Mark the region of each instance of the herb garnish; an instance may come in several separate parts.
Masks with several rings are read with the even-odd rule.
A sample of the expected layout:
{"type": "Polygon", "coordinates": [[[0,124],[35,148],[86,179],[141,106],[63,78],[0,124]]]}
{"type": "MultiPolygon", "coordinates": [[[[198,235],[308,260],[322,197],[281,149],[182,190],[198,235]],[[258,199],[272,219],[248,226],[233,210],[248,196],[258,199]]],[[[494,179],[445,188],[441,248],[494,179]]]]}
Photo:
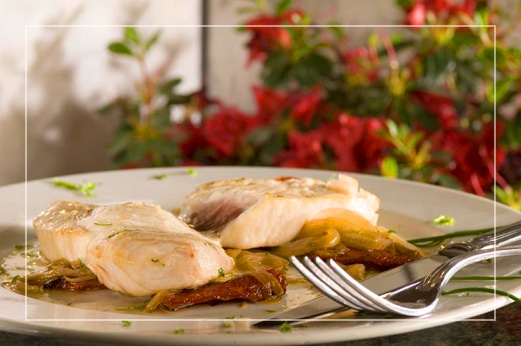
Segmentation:
{"type": "Polygon", "coordinates": [[[514,295],[510,293],[505,291],[492,288],[480,287],[465,287],[467,288],[452,289],[454,290],[447,291],[443,291],[442,294],[443,295],[457,294],[464,293],[477,292],[481,292],[495,294],[507,297],[518,303],[521,303],[521,299],[514,295]]]}
{"type": "Polygon", "coordinates": [[[407,241],[415,246],[422,247],[431,247],[439,244],[446,240],[453,238],[460,237],[471,236],[475,236],[484,234],[494,230],[493,226],[492,228],[487,228],[475,230],[464,230],[450,233],[438,236],[429,237],[412,239],[407,241]]]}
{"type": "Polygon", "coordinates": [[[130,327],[132,324],[132,322],[127,320],[123,320],[122,323],[123,327],[130,327]]]}
{"type": "Polygon", "coordinates": [[[223,268],[219,268],[218,271],[218,276],[220,277],[224,277],[225,275],[224,269],[223,268]]]}
{"type": "Polygon", "coordinates": [[[165,263],[159,261],[161,260],[157,259],[152,259],[150,260],[154,263],[157,263],[164,267],[166,266],[165,263]]]}
{"type": "Polygon", "coordinates": [[[174,330],[174,334],[183,334],[185,330],[181,328],[182,329],[178,329],[174,330]]]}
{"type": "Polygon", "coordinates": [[[292,329],[291,325],[287,324],[289,323],[285,321],[285,323],[284,321],[280,327],[279,326],[279,331],[282,332],[291,332],[292,330],[292,329]]]}
{"type": "Polygon", "coordinates": [[[521,280],[521,275],[516,275],[518,276],[456,276],[451,278],[451,280],[456,281],[504,281],[517,280],[521,280]]]}
{"type": "Polygon", "coordinates": [[[437,225],[447,226],[451,226],[453,225],[455,221],[454,218],[443,215],[440,215],[432,220],[433,223],[437,225]]]}
{"type": "Polygon", "coordinates": [[[167,174],[165,173],[161,174],[158,174],[153,176],[154,179],[158,180],[162,180],[166,178],[167,176],[167,174]]]}
{"type": "Polygon", "coordinates": [[[197,175],[197,171],[193,168],[188,168],[187,171],[188,174],[195,177],[197,175]]]}
{"type": "Polygon", "coordinates": [[[61,187],[69,190],[78,192],[79,193],[88,197],[92,197],[96,196],[91,192],[96,188],[96,183],[90,181],[83,184],[77,184],[70,182],[64,181],[59,179],[55,179],[54,181],[54,185],[58,187],[61,187]]]}

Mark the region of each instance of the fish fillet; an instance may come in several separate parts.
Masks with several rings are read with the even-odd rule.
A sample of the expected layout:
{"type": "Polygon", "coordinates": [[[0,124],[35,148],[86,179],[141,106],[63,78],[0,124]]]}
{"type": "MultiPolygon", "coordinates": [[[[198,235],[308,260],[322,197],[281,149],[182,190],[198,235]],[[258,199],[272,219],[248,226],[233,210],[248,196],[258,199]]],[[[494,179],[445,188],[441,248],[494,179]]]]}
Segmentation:
{"type": "Polygon", "coordinates": [[[42,255],[51,262],[61,259],[65,259],[71,262],[79,259],[84,261],[86,248],[88,244],[93,238],[95,233],[78,225],[80,220],[89,216],[96,207],[96,205],[82,203],[82,202],[66,200],[61,200],[53,203],[44,211],[33,220],[33,225],[38,238],[42,255]]]}
{"type": "Polygon", "coordinates": [[[181,208],[179,217],[198,231],[216,234],[223,247],[244,249],[282,245],[292,240],[298,233],[305,222],[312,219],[320,211],[331,208],[343,208],[358,212],[375,225],[378,219],[379,199],[371,193],[360,188],[357,179],[344,175],[339,175],[336,179],[325,182],[309,178],[243,179],[217,180],[200,186],[186,197],[181,208]]]}
{"type": "Polygon", "coordinates": [[[230,271],[233,267],[233,261],[218,244],[190,228],[171,213],[157,206],[144,203],[128,203],[104,206],[85,205],[80,202],[57,201],[33,221],[43,255],[50,260],[65,258],[70,261],[81,259],[96,275],[101,283],[110,289],[132,296],[144,296],[153,294],[161,290],[189,288],[197,287],[218,277],[221,273],[230,271]]]}

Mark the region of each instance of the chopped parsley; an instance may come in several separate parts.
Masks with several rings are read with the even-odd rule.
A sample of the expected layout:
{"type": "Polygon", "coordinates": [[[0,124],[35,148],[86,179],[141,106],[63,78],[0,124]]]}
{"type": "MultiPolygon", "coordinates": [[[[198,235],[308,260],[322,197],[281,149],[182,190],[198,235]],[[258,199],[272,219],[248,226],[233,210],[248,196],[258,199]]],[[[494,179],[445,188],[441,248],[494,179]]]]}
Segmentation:
{"type": "Polygon", "coordinates": [[[122,323],[123,327],[131,327],[132,323],[132,322],[127,320],[123,320],[122,323]]]}
{"type": "Polygon", "coordinates": [[[174,330],[174,334],[182,334],[186,331],[185,330],[181,328],[182,329],[178,329],[174,330]]]}
{"type": "Polygon", "coordinates": [[[165,263],[159,261],[161,260],[157,259],[152,259],[150,260],[154,263],[157,263],[164,267],[166,266],[165,263]]]}
{"type": "Polygon", "coordinates": [[[109,235],[108,235],[106,239],[109,239],[125,231],[120,231],[118,232],[113,233],[109,235]]]}
{"type": "Polygon", "coordinates": [[[231,326],[231,324],[229,323],[222,323],[221,326],[221,328],[225,329],[226,328],[230,328],[231,326]]]}
{"type": "Polygon", "coordinates": [[[166,178],[167,178],[168,175],[165,173],[161,174],[158,174],[153,176],[154,179],[158,180],[162,180],[166,178]]]}
{"type": "Polygon", "coordinates": [[[441,216],[435,217],[432,221],[433,223],[437,225],[447,226],[451,226],[453,225],[455,221],[454,218],[443,215],[439,215],[441,216]]]}
{"type": "Polygon", "coordinates": [[[77,192],[85,196],[89,197],[93,197],[95,196],[92,192],[96,187],[96,183],[90,181],[83,184],[77,184],[70,182],[64,181],[59,179],[55,179],[54,181],[54,185],[58,187],[60,187],[73,191],[77,192]]]}
{"type": "Polygon", "coordinates": [[[188,174],[195,177],[197,175],[197,171],[193,168],[188,168],[187,171],[188,174]]]}
{"type": "Polygon", "coordinates": [[[290,332],[292,331],[292,327],[288,324],[289,323],[285,321],[285,323],[284,321],[280,327],[279,326],[279,331],[282,332],[290,332]]]}
{"type": "Polygon", "coordinates": [[[396,233],[396,230],[394,229],[388,229],[388,233],[393,234],[391,233],[396,233]]]}
{"type": "Polygon", "coordinates": [[[224,269],[223,268],[219,268],[218,271],[218,276],[220,277],[224,277],[225,275],[224,269]]]}

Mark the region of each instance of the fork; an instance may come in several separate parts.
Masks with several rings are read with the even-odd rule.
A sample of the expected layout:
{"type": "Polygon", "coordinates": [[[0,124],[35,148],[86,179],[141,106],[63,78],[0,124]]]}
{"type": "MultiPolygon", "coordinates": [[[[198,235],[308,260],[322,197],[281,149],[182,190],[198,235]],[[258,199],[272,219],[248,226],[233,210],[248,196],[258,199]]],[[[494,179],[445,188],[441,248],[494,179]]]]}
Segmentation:
{"type": "Polygon", "coordinates": [[[521,255],[521,246],[506,246],[501,248],[481,250],[451,258],[438,267],[431,273],[422,279],[416,281],[380,295],[366,288],[353,278],[337,263],[331,259],[326,263],[317,256],[314,262],[306,256],[301,262],[295,255],[289,259],[301,274],[327,296],[345,306],[356,310],[380,313],[389,313],[407,316],[418,317],[432,312],[436,307],[440,297],[442,288],[451,278],[454,274],[467,265],[492,258],[521,255]]]}

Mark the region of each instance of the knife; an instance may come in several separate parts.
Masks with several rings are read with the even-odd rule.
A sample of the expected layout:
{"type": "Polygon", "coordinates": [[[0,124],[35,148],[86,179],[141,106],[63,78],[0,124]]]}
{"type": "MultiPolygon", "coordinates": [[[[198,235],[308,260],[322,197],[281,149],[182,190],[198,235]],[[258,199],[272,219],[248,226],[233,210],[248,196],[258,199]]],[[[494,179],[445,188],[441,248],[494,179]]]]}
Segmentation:
{"type": "MultiPolygon", "coordinates": [[[[407,284],[413,281],[423,278],[448,259],[462,254],[483,249],[502,246],[521,240],[521,221],[519,221],[466,241],[449,244],[436,254],[423,258],[383,272],[377,275],[362,281],[361,282],[365,287],[378,294],[382,294],[390,290],[407,284]]],[[[261,328],[278,327],[285,323],[301,323],[307,320],[325,318],[347,309],[346,307],[325,296],[321,296],[294,308],[286,310],[267,319],[261,320],[252,324],[253,327],[261,328]]]]}

